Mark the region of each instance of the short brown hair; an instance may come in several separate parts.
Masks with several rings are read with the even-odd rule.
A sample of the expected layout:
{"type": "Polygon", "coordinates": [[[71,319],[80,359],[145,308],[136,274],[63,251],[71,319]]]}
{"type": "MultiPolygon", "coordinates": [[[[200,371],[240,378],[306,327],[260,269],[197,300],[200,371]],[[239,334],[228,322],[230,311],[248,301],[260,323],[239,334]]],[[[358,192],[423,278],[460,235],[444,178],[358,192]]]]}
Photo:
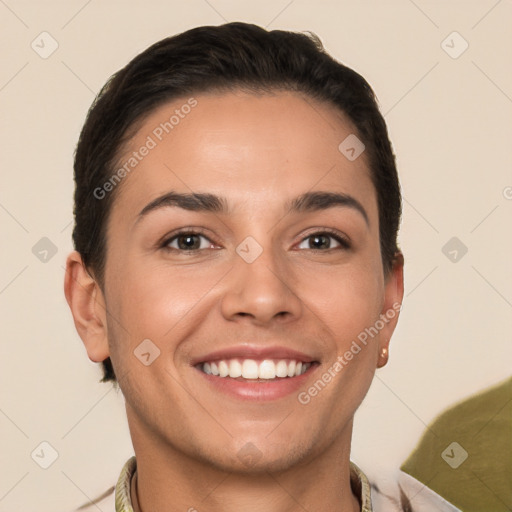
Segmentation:
{"type": "MultiPolygon", "coordinates": [[[[103,288],[106,250],[106,226],[119,186],[101,200],[93,193],[112,176],[121,146],[130,138],[138,122],[162,104],[176,98],[213,90],[226,91],[241,89],[259,92],[279,90],[300,91],[315,99],[329,102],[347,115],[357,129],[359,138],[364,142],[369,160],[371,175],[378,199],[380,248],[385,275],[391,270],[397,249],[397,236],[402,208],[400,188],[395,161],[385,122],[379,110],[373,90],[363,77],[327,54],[317,36],[311,33],[298,33],[279,30],[268,31],[255,25],[236,22],[217,26],[198,27],[160,41],[148,48],[111,77],[97,96],[89,111],[76,148],[74,164],[75,193],[73,242],[86,267],[103,288]]],[[[103,363],[104,381],[117,380],[109,357],[103,363]]]]}

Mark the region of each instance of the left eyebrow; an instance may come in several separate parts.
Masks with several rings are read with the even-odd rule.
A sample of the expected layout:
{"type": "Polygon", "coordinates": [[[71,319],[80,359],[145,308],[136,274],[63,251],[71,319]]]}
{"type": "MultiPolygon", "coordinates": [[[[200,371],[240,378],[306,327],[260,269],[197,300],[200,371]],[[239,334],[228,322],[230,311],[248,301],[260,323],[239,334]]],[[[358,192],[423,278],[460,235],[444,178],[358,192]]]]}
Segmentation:
{"type": "Polygon", "coordinates": [[[290,201],[287,209],[293,212],[300,212],[324,210],[338,206],[353,208],[362,215],[368,227],[370,226],[368,214],[360,202],[352,196],[343,193],[323,192],[308,192],[290,201]]]}

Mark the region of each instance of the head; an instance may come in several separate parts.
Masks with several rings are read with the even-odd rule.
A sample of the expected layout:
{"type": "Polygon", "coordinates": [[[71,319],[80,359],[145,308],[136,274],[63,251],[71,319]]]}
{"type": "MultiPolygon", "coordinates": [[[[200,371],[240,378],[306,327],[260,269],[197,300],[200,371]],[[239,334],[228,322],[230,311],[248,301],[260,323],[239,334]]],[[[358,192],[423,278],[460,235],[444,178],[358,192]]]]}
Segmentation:
{"type": "Polygon", "coordinates": [[[221,446],[205,440],[213,428],[238,450],[249,441],[278,467],[290,460],[277,449],[292,430],[298,438],[297,460],[335,438],[348,424],[367,391],[376,368],[386,363],[384,352],[394,329],[403,292],[402,273],[403,259],[396,242],[402,206],[393,150],[372,89],[359,74],[329,57],[315,36],[261,28],[238,22],[216,27],[200,27],[156,43],[115,74],[101,90],[89,112],[75,153],[75,253],[69,257],[65,289],[76,324],[91,360],[103,364],[103,381],[120,381],[134,429],[157,431],[157,437],[201,457],[211,457],[232,468],[234,452],[220,456],[221,446]],[[327,372],[332,376],[324,388],[301,387],[294,396],[269,401],[265,410],[244,401],[244,417],[237,417],[236,401],[226,403],[202,381],[203,357],[239,344],[255,349],[275,344],[307,354],[319,380],[327,372]],[[306,427],[288,422],[271,438],[265,436],[282,414],[282,405],[306,409],[317,430],[308,435],[306,427]],[[172,426],[164,418],[178,409],[180,420],[172,426]],[[327,425],[325,440],[318,444],[322,425],[327,425]],[[203,399],[212,407],[208,412],[196,402],[203,399]]]}

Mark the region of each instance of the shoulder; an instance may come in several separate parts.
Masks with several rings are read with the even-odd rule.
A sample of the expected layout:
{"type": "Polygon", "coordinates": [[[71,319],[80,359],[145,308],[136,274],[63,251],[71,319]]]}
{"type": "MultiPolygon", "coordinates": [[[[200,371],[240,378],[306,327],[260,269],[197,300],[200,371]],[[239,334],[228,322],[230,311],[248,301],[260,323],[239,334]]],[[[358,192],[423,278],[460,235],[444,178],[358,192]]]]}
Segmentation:
{"type": "Polygon", "coordinates": [[[96,512],[99,510],[102,512],[114,512],[116,511],[133,512],[130,495],[131,480],[136,468],[136,459],[133,455],[123,466],[116,484],[112,486],[100,495],[92,499],[88,499],[88,501],[74,510],[72,512],[96,512]]]}
{"type": "Polygon", "coordinates": [[[459,509],[444,499],[434,491],[403,471],[398,471],[386,478],[381,478],[371,483],[371,492],[372,508],[373,512],[431,512],[434,510],[437,512],[461,512],[459,509]]]}
{"type": "Polygon", "coordinates": [[[400,468],[418,481],[426,483],[440,495],[453,502],[463,509],[472,507],[479,510],[492,510],[504,503],[509,503],[511,486],[508,475],[512,474],[512,464],[510,444],[510,430],[512,426],[512,378],[507,380],[461,401],[439,415],[424,432],[419,442],[400,468]]]}
{"type": "Polygon", "coordinates": [[[97,512],[98,509],[104,512],[115,512],[115,486],[113,486],[100,495],[90,500],[77,508],[72,511],[74,512],[97,512]]]}

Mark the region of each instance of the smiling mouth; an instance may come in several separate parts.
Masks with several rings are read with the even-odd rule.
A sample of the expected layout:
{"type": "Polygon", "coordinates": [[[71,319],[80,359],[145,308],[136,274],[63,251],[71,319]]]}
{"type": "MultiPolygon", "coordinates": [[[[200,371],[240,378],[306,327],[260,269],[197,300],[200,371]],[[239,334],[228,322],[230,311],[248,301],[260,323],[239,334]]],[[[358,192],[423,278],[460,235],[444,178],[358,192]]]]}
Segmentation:
{"type": "Polygon", "coordinates": [[[300,376],[307,372],[310,367],[316,364],[316,362],[306,362],[295,359],[266,359],[262,360],[233,358],[234,359],[223,359],[199,363],[196,367],[205,374],[211,375],[222,378],[229,378],[241,381],[266,382],[282,379],[287,379],[300,376]]]}

